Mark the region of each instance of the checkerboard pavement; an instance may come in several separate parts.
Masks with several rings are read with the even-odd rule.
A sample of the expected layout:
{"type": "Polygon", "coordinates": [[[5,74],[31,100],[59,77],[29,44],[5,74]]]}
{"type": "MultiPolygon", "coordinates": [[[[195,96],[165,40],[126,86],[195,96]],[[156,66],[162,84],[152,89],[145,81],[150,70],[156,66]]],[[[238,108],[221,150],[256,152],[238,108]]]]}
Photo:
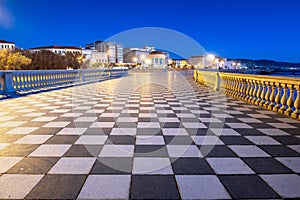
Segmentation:
{"type": "Polygon", "coordinates": [[[233,198],[262,199],[300,198],[300,122],[229,97],[193,82],[191,73],[168,72],[158,73],[131,73],[126,77],[102,82],[24,96],[19,98],[2,100],[0,104],[0,199],[76,199],[229,199],[233,198]]]}

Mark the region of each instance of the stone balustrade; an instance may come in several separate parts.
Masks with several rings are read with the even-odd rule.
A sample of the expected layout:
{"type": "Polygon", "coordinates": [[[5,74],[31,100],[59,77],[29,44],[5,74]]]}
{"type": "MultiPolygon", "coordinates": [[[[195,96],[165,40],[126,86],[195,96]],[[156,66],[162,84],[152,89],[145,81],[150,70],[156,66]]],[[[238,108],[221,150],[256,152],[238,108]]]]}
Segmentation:
{"type": "Polygon", "coordinates": [[[69,85],[73,85],[87,83],[95,82],[125,75],[128,73],[128,69],[124,68],[125,69],[106,69],[84,70],[27,70],[5,71],[0,71],[0,94],[7,96],[13,96],[21,92],[43,89],[47,88],[58,87],[69,85]]]}
{"type": "Polygon", "coordinates": [[[245,101],[267,109],[275,111],[279,113],[284,114],[293,118],[300,119],[300,78],[258,75],[241,74],[214,72],[195,70],[194,73],[194,79],[198,82],[206,85],[216,90],[224,91],[226,94],[245,101]]]}

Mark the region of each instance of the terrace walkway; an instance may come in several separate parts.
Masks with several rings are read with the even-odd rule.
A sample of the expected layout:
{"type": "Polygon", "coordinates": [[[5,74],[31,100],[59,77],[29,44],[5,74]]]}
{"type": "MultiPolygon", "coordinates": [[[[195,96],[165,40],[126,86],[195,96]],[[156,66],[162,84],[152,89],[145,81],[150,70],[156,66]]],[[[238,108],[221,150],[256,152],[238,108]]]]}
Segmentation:
{"type": "Polygon", "coordinates": [[[0,101],[0,198],[29,199],[150,199],[219,199],[242,198],[253,199],[300,198],[300,122],[229,97],[217,91],[210,90],[192,80],[192,73],[167,72],[129,73],[127,77],[19,97],[0,101]]]}

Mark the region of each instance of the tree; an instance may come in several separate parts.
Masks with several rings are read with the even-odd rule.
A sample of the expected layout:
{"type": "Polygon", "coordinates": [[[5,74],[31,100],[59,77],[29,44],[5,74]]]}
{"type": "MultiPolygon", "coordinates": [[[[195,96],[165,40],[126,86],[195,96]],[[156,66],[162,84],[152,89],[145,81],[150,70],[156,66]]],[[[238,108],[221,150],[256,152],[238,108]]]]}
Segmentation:
{"type": "Polygon", "coordinates": [[[12,70],[21,69],[23,65],[28,65],[31,63],[31,59],[23,55],[19,52],[12,52],[8,50],[0,50],[0,69],[3,70],[12,70]]]}

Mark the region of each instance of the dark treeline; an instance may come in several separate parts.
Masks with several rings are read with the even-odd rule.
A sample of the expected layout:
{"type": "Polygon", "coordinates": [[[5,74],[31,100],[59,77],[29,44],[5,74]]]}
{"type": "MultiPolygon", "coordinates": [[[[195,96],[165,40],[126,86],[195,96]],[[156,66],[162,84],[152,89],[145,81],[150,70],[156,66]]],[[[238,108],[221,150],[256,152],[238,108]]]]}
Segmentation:
{"type": "Polygon", "coordinates": [[[79,54],[67,53],[64,55],[56,54],[50,51],[44,50],[38,52],[22,51],[21,50],[22,55],[23,55],[31,59],[31,63],[30,64],[25,66],[25,65],[20,68],[23,70],[48,70],[61,69],[65,69],[69,68],[76,69],[80,68],[80,64],[78,60],[78,59],[81,55],[79,54]]]}

